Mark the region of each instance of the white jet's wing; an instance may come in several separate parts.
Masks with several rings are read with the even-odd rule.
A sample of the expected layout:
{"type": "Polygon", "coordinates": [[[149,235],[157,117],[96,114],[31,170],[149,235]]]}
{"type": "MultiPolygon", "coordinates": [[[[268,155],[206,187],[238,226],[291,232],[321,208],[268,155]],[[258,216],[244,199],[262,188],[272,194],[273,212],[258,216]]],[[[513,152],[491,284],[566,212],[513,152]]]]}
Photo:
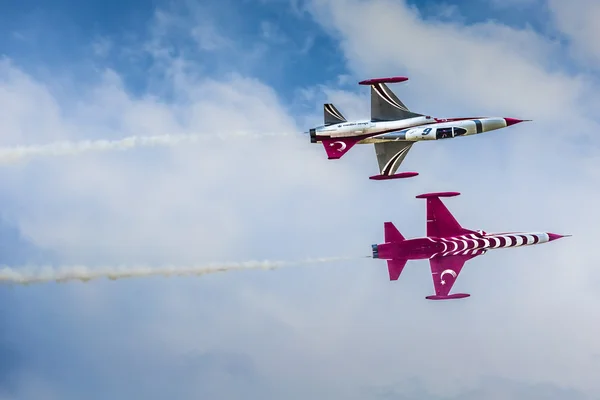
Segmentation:
{"type": "Polygon", "coordinates": [[[398,169],[400,165],[415,142],[407,142],[396,141],[390,142],[375,143],[374,145],[380,171],[380,175],[385,176],[393,175],[398,169]]]}
{"type": "Polygon", "coordinates": [[[415,113],[409,110],[406,106],[385,83],[377,82],[370,85],[371,87],[371,117],[372,121],[383,121],[400,120],[422,116],[422,114],[415,113]]]}

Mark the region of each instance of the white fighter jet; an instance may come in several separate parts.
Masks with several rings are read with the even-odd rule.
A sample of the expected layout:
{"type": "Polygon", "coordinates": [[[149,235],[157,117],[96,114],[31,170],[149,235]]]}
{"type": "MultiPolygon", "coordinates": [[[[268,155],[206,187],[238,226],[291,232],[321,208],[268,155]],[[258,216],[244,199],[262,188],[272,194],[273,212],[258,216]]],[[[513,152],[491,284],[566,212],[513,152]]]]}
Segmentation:
{"type": "Polygon", "coordinates": [[[371,120],[348,121],[332,103],[324,104],[324,125],[309,130],[311,143],[323,143],[329,159],[339,159],[356,144],[374,144],[376,154],[381,174],[369,177],[375,180],[405,178],[416,176],[417,172],[395,173],[415,142],[421,141],[436,140],[477,134],[507,127],[527,120],[497,117],[437,118],[410,111],[388,87],[386,83],[397,83],[409,80],[405,77],[368,79],[358,83],[362,85],[371,85],[371,120]]]}

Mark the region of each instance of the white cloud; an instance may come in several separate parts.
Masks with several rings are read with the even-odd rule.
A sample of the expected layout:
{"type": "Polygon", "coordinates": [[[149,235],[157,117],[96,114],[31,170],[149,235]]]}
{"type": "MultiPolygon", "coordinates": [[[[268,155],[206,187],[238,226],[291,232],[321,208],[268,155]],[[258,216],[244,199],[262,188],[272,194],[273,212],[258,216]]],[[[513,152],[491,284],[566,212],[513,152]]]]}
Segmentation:
{"type": "MultiPolygon", "coordinates": [[[[423,299],[433,291],[427,262],[412,262],[398,282],[388,283],[385,263],[372,260],[303,269],[216,275],[202,279],[173,279],[22,288],[16,294],[24,347],[39,340],[41,316],[61,314],[50,327],[69,332],[51,344],[70,347],[62,357],[73,357],[115,387],[136,391],[122,382],[123,371],[141,373],[158,393],[173,393],[158,384],[182,354],[229,352],[250,355],[255,368],[281,398],[364,398],[364,388],[392,386],[414,376],[421,378],[433,394],[446,395],[477,385],[481,374],[574,387],[592,394],[599,391],[595,370],[599,326],[590,319],[599,293],[588,284],[596,269],[589,252],[593,247],[596,188],[588,182],[598,174],[597,162],[569,144],[581,136],[592,140],[596,121],[583,113],[581,106],[597,100],[587,78],[543,67],[555,56],[555,44],[533,32],[489,23],[470,27],[422,20],[416,12],[399,3],[315,0],[313,13],[339,36],[352,74],[361,78],[405,74],[412,84],[393,87],[410,108],[447,116],[486,113],[536,119],[532,122],[474,138],[415,145],[402,168],[421,172],[420,177],[398,182],[372,182],[366,178],[377,171],[372,146],[358,146],[340,161],[327,161],[323,149],[301,136],[259,141],[248,139],[181,147],[37,160],[22,166],[4,167],[0,174],[7,211],[37,244],[60,250],[67,261],[184,263],[222,260],[368,254],[371,244],[382,239],[382,221],[393,220],[406,236],[422,235],[425,228],[424,204],[413,196],[425,191],[460,190],[464,196],[446,202],[463,226],[489,230],[546,230],[576,234],[573,238],[529,249],[498,251],[469,262],[455,289],[474,294],[469,300],[436,304],[423,299]]],[[[172,101],[129,93],[116,71],[105,71],[98,85],[65,100],[53,92],[52,85],[35,79],[8,62],[0,70],[0,103],[14,108],[0,111],[4,126],[0,144],[45,143],[58,139],[115,138],[137,134],[204,133],[243,129],[259,132],[302,132],[308,127],[295,125],[292,120],[322,120],[320,104],[312,116],[292,116],[275,92],[264,83],[242,75],[213,78],[190,72],[191,60],[169,53],[165,32],[156,31],[149,48],[169,72],[167,85],[174,93],[172,101]]],[[[319,86],[301,91],[304,98],[331,99],[348,118],[368,116],[368,95],[319,86]]],[[[202,369],[183,380],[180,392],[190,396],[202,369]]],[[[36,388],[50,384],[32,373],[36,388]]]]}
{"type": "Polygon", "coordinates": [[[573,51],[576,57],[586,63],[588,63],[596,69],[600,66],[600,43],[597,39],[600,35],[600,25],[597,23],[600,18],[600,3],[594,0],[577,0],[573,1],[547,0],[548,6],[557,29],[564,34],[570,39],[573,51]]]}
{"type": "MultiPolygon", "coordinates": [[[[93,253],[95,249],[115,254],[132,253],[139,257],[146,253],[163,253],[165,261],[177,254],[176,258],[190,261],[198,257],[224,257],[235,245],[235,237],[248,235],[254,228],[250,220],[264,218],[263,227],[273,222],[280,224],[278,216],[268,218],[272,208],[293,212],[288,221],[302,221],[302,215],[316,214],[309,202],[293,202],[280,209],[281,201],[293,200],[289,194],[329,197],[322,204],[332,204],[330,196],[342,196],[352,191],[341,183],[350,178],[350,174],[327,168],[321,149],[312,146],[280,105],[273,91],[256,80],[233,76],[229,81],[221,82],[205,79],[189,87],[183,97],[189,99],[185,105],[170,105],[151,99],[134,99],[118,85],[106,82],[85,98],[85,102],[73,110],[61,110],[57,101],[50,98],[47,103],[52,107],[30,109],[22,115],[24,120],[36,118],[36,125],[27,130],[25,124],[18,125],[24,130],[19,136],[35,135],[37,142],[44,143],[59,133],[69,132],[72,139],[84,136],[88,125],[94,126],[95,136],[113,138],[117,135],[183,133],[208,135],[243,130],[259,133],[289,133],[289,137],[257,139],[253,138],[209,141],[186,147],[83,156],[74,158],[34,160],[25,168],[40,178],[27,182],[27,192],[15,192],[16,199],[23,199],[21,227],[41,245],[93,253]],[[44,199],[42,210],[39,203],[26,201],[37,191],[44,199]],[[331,179],[337,180],[339,185],[332,189],[324,183],[331,179]]],[[[48,93],[44,85],[29,79],[22,78],[31,93],[48,93]]],[[[36,98],[25,98],[23,103],[35,105],[36,98]]],[[[14,118],[7,114],[4,119],[10,127],[14,118]]],[[[10,130],[3,140],[11,140],[10,130]]],[[[16,187],[26,187],[23,183],[15,183],[16,187]]],[[[26,97],[27,92],[16,89],[26,97]]]]}

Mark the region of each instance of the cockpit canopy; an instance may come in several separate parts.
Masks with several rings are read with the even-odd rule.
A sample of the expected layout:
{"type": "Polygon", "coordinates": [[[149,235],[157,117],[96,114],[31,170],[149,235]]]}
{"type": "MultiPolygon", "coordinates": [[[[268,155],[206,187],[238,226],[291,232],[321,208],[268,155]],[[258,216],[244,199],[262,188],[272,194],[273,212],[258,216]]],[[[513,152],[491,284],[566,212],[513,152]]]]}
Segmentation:
{"type": "Polygon", "coordinates": [[[467,133],[467,130],[463,128],[459,127],[445,127],[441,128],[437,128],[436,133],[436,138],[438,139],[442,139],[455,137],[463,135],[467,133]]]}

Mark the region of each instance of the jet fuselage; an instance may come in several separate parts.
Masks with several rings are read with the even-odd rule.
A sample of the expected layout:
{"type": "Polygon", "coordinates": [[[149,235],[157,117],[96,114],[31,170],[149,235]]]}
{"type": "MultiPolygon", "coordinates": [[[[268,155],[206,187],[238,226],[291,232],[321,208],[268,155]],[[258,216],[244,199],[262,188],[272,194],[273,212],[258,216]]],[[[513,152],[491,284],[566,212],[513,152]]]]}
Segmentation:
{"type": "Polygon", "coordinates": [[[481,231],[463,235],[442,238],[434,237],[425,237],[409,239],[399,242],[394,242],[372,245],[373,258],[386,259],[405,259],[409,260],[430,259],[436,257],[441,257],[461,255],[480,255],[491,249],[504,248],[540,244],[558,239],[564,236],[551,233],[542,232],[520,233],[522,232],[488,234],[481,231]]]}
{"type": "Polygon", "coordinates": [[[408,141],[413,142],[425,140],[435,140],[477,134],[503,128],[523,121],[512,118],[491,117],[469,118],[438,119],[426,116],[412,118],[392,121],[372,121],[368,120],[347,122],[318,127],[310,130],[311,142],[318,143],[326,139],[338,139],[350,138],[361,139],[356,143],[361,144],[396,141],[408,141]]]}
{"type": "Polygon", "coordinates": [[[439,198],[459,196],[460,192],[436,192],[419,194],[416,198],[425,199],[427,204],[426,219],[427,236],[423,237],[407,239],[395,226],[392,222],[384,222],[384,243],[372,245],[372,258],[377,259],[385,259],[387,263],[390,282],[398,280],[409,260],[428,259],[435,291],[434,295],[426,296],[430,300],[445,300],[469,297],[468,293],[449,293],[467,261],[484,254],[492,249],[518,247],[545,243],[569,236],[546,232],[505,232],[487,233],[481,230],[472,230],[463,227],[439,198]]]}

